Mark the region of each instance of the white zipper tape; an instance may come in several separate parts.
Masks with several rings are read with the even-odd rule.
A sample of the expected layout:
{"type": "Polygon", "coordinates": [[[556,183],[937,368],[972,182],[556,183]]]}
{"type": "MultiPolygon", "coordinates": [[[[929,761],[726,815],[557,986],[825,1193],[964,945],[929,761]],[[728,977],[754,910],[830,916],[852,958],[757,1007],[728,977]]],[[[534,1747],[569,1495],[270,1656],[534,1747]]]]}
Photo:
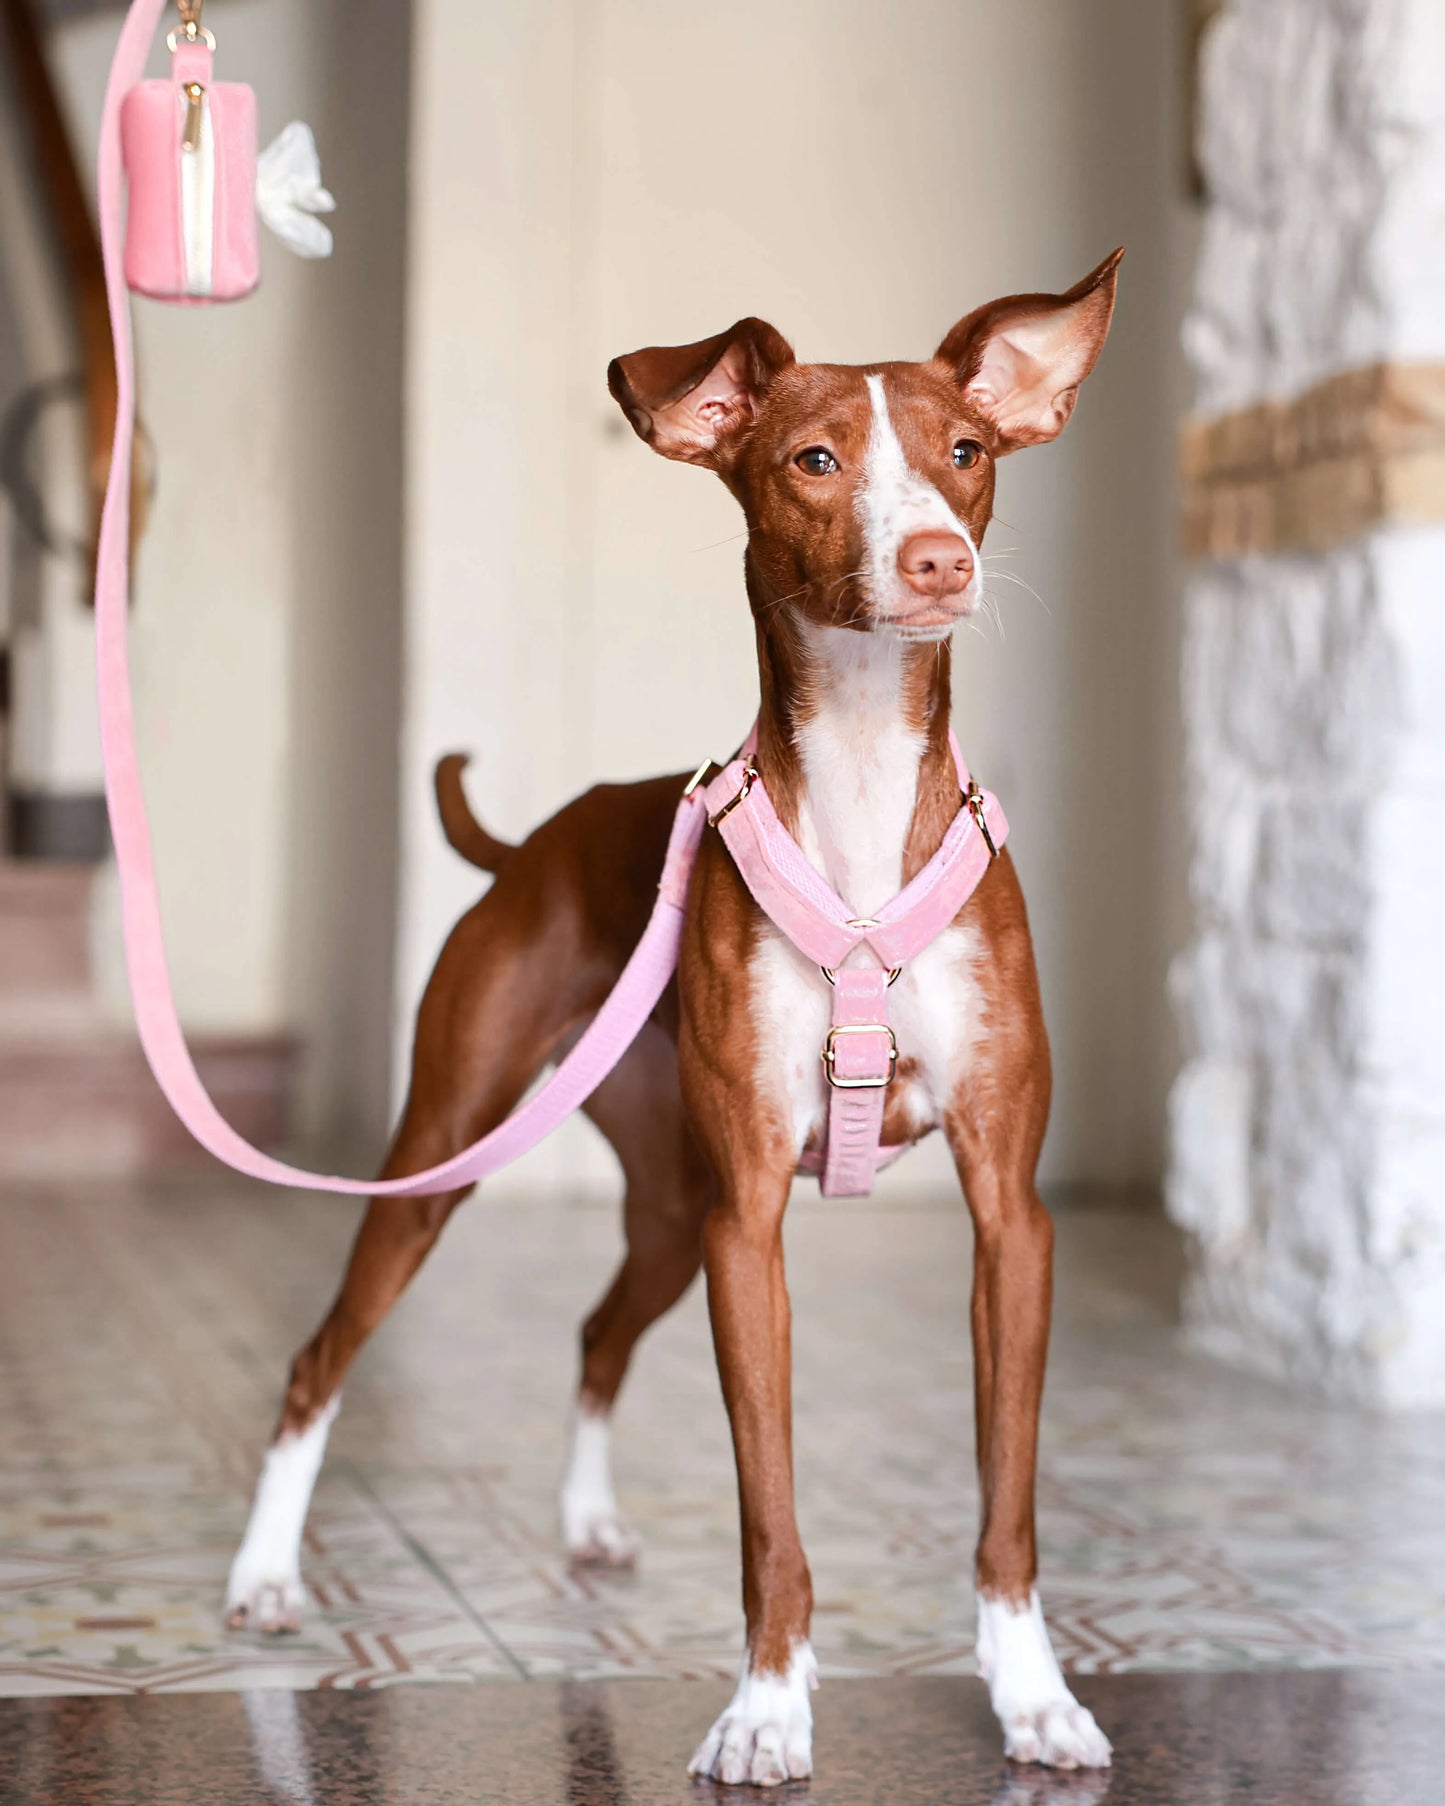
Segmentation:
{"type": "Polygon", "coordinates": [[[215,177],[214,137],[210,97],[198,83],[183,85],[178,98],[182,111],[180,163],[180,190],[186,294],[205,297],[212,292],[214,243],[215,177]]]}

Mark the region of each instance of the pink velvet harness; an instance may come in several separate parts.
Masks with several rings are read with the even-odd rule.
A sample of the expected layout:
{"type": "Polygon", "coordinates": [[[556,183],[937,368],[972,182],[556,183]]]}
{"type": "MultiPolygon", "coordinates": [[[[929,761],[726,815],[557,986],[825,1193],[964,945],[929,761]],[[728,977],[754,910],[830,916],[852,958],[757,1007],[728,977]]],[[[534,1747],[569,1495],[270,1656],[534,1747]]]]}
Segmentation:
{"type": "Polygon", "coordinates": [[[887,1011],[888,989],[905,966],[950,926],[1007,837],[1007,822],[996,798],[974,785],[952,732],[949,739],[960,783],[961,805],[933,859],[874,917],[858,917],[810,863],[776,815],[753,761],[756,729],[737,757],[705,787],[706,806],[754,900],[785,937],[819,968],[832,989],[832,1021],[820,1056],[830,1089],[825,1151],[802,1155],[802,1169],[821,1172],[821,1189],[828,1197],[869,1195],[880,1166],[899,1156],[912,1144],[881,1145],[886,1091],[896,1072],[899,1050],[887,1011]],[[873,957],[867,965],[843,964],[860,947],[873,957]]]}
{"type": "Polygon", "coordinates": [[[823,1186],[830,1193],[868,1192],[880,1161],[904,1150],[879,1148],[884,1093],[897,1065],[897,1045],[885,1008],[888,977],[940,934],[971,894],[1008,831],[997,802],[973,784],[954,745],[963,804],[934,859],[875,918],[859,919],[816,872],[777,819],[751,757],[752,743],[703,789],[704,766],[678,803],[652,917],[617,984],[581,1038],[545,1084],[500,1125],[455,1156],[421,1172],[385,1182],[315,1174],[280,1161],[249,1144],[222,1118],[198,1076],[177,1017],[164,946],[158,889],[136,747],[127,648],[130,476],[135,417],[135,374],[123,256],[125,205],[120,119],[124,97],[141,77],[165,0],[134,0],[122,29],[105,97],[99,145],[98,206],[117,374],[115,433],[100,532],[96,588],[98,695],[105,782],[121,892],[126,960],[141,1043],[161,1089],[192,1135],[216,1157],[243,1174],[288,1187],[379,1198],[425,1196],[465,1187],[518,1159],[586,1100],[622,1057],[654,1009],[676,968],[688,886],[705,824],[714,821],[752,894],[777,927],[833,982],[833,1020],[821,1055],[832,1087],[823,1186]],[[843,964],[857,948],[866,948],[876,963],[863,968],[843,964]]]}

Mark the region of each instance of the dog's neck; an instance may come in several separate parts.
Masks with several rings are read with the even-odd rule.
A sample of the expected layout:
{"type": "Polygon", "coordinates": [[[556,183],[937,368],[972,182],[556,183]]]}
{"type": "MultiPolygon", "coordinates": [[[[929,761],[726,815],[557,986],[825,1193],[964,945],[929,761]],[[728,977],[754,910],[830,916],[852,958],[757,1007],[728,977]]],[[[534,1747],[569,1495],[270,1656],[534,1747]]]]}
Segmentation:
{"type": "Polygon", "coordinates": [[[957,776],[949,744],[950,648],[947,643],[910,646],[888,633],[821,627],[777,611],[757,619],[761,698],[758,763],[778,815],[811,861],[853,909],[865,915],[880,909],[933,854],[959,805],[957,776]]]}

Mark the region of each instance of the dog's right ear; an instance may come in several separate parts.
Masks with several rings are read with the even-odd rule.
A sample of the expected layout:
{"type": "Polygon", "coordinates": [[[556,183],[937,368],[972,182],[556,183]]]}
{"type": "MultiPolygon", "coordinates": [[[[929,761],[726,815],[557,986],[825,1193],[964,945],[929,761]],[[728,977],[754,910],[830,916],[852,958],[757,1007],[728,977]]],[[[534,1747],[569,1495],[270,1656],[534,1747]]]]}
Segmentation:
{"type": "Polygon", "coordinates": [[[780,370],[794,362],[793,350],[773,326],[750,316],[710,339],[687,346],[648,348],[614,359],[608,369],[608,387],[638,435],[663,456],[719,469],[725,465],[757,412],[763,395],[780,370]]]}

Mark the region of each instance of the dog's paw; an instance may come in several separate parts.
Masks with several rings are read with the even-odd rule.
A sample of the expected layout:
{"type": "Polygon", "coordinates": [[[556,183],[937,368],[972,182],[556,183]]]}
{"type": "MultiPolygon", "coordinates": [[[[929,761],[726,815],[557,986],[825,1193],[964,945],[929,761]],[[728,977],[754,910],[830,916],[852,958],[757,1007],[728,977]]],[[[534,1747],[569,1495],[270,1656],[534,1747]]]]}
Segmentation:
{"type": "Polygon", "coordinates": [[[228,1629],[256,1631],[268,1635],[300,1632],[306,1601],[306,1596],[299,1572],[263,1575],[248,1573],[239,1562],[233,1568],[226,1592],[225,1621],[228,1629]]]}
{"type": "Polygon", "coordinates": [[[339,1394],[335,1394],[304,1430],[280,1434],[265,1456],[245,1534],[230,1569],[225,1598],[225,1612],[227,1627],[273,1634],[298,1631],[307,1601],[300,1575],[300,1553],[304,1523],[330,1429],[339,1408],[339,1394]]]}
{"type": "Polygon", "coordinates": [[[579,1510],[569,1512],[564,1506],[564,1542],[570,1566],[579,1567],[630,1568],[635,1564],[641,1547],[641,1539],[614,1508],[595,1511],[579,1510]]]}
{"type": "Polygon", "coordinates": [[[574,1427],[572,1449],[559,1500],[564,1546],[571,1565],[627,1569],[635,1563],[641,1542],[618,1511],[611,1475],[611,1434],[607,1412],[584,1403],[579,1407],[574,1427]]]}
{"type": "Polygon", "coordinates": [[[1067,1694],[1041,1708],[1016,1712],[1003,1720],[1006,1757],[1012,1761],[1064,1769],[1100,1769],[1112,1766],[1112,1748],[1090,1711],[1067,1694]]]}
{"type": "Polygon", "coordinates": [[[1047,1632],[1037,1592],[1033,1592],[1025,1605],[979,1595],[977,1653],[980,1674],[988,1684],[992,1705],[1003,1729],[1006,1755],[1012,1761],[1064,1769],[1110,1767],[1112,1748],[1089,1711],[1076,1701],[1066,1685],[1047,1632]]]}
{"type": "Polygon", "coordinates": [[[786,1675],[752,1674],[746,1656],[735,1696],[695,1752],[687,1768],[690,1775],[732,1785],[749,1784],[766,1787],[812,1776],[812,1714],[810,1694],[817,1685],[817,1665],[809,1645],[802,1641],[796,1645],[786,1675]]]}

